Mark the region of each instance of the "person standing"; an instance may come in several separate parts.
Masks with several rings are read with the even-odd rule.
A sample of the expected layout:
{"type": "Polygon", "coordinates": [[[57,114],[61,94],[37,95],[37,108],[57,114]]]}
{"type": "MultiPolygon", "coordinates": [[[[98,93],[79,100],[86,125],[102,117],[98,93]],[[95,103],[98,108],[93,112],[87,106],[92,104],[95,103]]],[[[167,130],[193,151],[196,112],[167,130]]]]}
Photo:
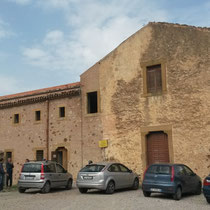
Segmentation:
{"type": "Polygon", "coordinates": [[[6,165],[6,171],[7,175],[6,180],[6,185],[8,188],[8,184],[11,188],[12,185],[12,183],[13,175],[12,177],[13,173],[13,170],[14,166],[11,159],[12,158],[8,158],[6,165]]]}
{"type": "Polygon", "coordinates": [[[4,180],[4,176],[5,172],[3,166],[3,158],[1,158],[0,161],[0,191],[4,190],[3,189],[4,180]]]}

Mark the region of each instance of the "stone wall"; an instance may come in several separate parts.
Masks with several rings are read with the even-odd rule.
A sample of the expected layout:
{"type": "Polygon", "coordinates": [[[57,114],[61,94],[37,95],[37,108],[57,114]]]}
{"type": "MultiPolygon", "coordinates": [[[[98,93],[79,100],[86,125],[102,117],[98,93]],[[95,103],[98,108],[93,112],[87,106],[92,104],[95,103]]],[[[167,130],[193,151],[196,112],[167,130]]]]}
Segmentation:
{"type": "MultiPolygon", "coordinates": [[[[11,104],[6,102],[11,99],[6,97],[4,102],[0,102],[0,150],[13,152],[13,158],[15,166],[14,173],[14,178],[17,182],[21,166],[26,158],[35,159],[35,149],[44,149],[45,158],[47,158],[47,139],[49,139],[49,160],[51,156],[51,152],[60,147],[67,149],[67,169],[73,174],[74,178],[81,167],[87,164],[88,160],[95,162],[107,160],[122,162],[141,176],[146,166],[146,158],[145,135],[150,131],[165,131],[168,135],[169,141],[170,161],[187,164],[202,177],[209,174],[210,162],[210,111],[210,29],[206,28],[198,28],[189,26],[163,23],[150,23],[134,34],[113,51],[81,75],[81,86],[68,92],[65,88],[71,88],[71,86],[62,86],[63,90],[55,88],[50,93],[37,98],[32,95],[37,91],[32,91],[29,100],[20,100],[18,105],[13,103],[20,99],[13,99],[11,104]],[[145,95],[145,78],[143,72],[146,65],[150,65],[159,63],[163,64],[166,73],[165,78],[166,86],[162,95],[145,95]],[[97,91],[98,97],[98,113],[87,114],[87,93],[97,91]],[[66,106],[66,118],[59,118],[58,111],[59,106],[66,106]],[[42,110],[41,122],[35,122],[34,117],[35,110],[42,110]],[[100,149],[98,145],[99,140],[108,139],[108,148],[100,149]],[[16,112],[20,114],[20,124],[16,125],[13,122],[13,116],[16,112]],[[49,106],[49,124],[47,119],[49,106]]],[[[24,93],[20,97],[25,98],[24,93]]]]}
{"type": "Polygon", "coordinates": [[[109,146],[106,150],[106,158],[110,160],[115,160],[120,161],[126,164],[141,175],[146,166],[144,152],[142,133],[146,129],[162,128],[169,127],[172,139],[171,150],[171,160],[189,165],[193,170],[203,177],[209,173],[210,163],[209,165],[210,149],[209,143],[210,129],[209,123],[210,119],[209,105],[210,103],[210,54],[209,50],[210,42],[210,30],[205,28],[198,28],[173,24],[161,23],[150,23],[128,39],[112,52],[98,63],[101,99],[101,116],[103,127],[103,136],[109,140],[109,146]],[[143,91],[143,69],[142,64],[147,63],[153,63],[159,61],[164,62],[166,67],[166,93],[161,95],[151,96],[144,96],[143,91]]]}
{"type": "Polygon", "coordinates": [[[100,148],[99,147],[99,141],[103,139],[103,129],[101,119],[101,97],[99,79],[99,65],[97,64],[90,69],[81,75],[81,93],[82,115],[82,140],[83,148],[82,152],[83,166],[87,164],[90,159],[94,162],[99,162],[103,160],[103,154],[100,148]],[[94,92],[97,91],[98,97],[98,112],[89,114],[87,112],[87,93],[92,92],[94,92]]]}
{"type": "Polygon", "coordinates": [[[14,169],[14,181],[17,182],[22,165],[25,161],[26,157],[31,160],[36,160],[36,150],[44,150],[44,158],[47,159],[47,152],[48,152],[48,159],[51,159],[51,152],[56,150],[58,146],[67,148],[67,170],[72,173],[75,179],[78,171],[82,167],[81,153],[81,112],[80,95],[71,97],[57,99],[49,101],[49,130],[47,125],[48,123],[47,117],[48,109],[48,101],[4,109],[0,109],[0,143],[1,141],[0,149],[4,151],[4,152],[11,151],[13,155],[14,169]],[[20,124],[13,124],[13,117],[15,113],[20,113],[20,124]],[[63,118],[59,118],[59,107],[64,105],[66,116],[63,118]],[[35,111],[41,110],[41,121],[35,121],[35,111]],[[49,152],[47,149],[47,137],[49,140],[49,152]]]}

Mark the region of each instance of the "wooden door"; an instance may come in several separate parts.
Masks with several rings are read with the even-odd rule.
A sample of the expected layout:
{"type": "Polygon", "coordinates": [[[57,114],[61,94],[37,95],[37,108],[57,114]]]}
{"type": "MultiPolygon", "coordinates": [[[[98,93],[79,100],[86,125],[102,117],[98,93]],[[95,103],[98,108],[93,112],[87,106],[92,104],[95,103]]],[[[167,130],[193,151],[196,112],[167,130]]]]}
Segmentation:
{"type": "Polygon", "coordinates": [[[168,135],[161,131],[159,132],[152,132],[147,135],[147,165],[149,165],[155,163],[166,163],[170,162],[169,157],[168,139],[168,135]]]}

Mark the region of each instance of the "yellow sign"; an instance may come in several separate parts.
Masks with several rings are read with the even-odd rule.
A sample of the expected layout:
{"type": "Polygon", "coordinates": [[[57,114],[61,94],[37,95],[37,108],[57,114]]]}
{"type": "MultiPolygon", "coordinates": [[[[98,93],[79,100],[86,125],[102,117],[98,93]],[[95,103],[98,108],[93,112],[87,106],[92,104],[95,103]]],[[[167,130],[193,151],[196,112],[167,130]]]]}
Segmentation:
{"type": "Polygon", "coordinates": [[[99,146],[100,148],[104,148],[108,147],[108,140],[100,140],[99,142],[99,146]]]}

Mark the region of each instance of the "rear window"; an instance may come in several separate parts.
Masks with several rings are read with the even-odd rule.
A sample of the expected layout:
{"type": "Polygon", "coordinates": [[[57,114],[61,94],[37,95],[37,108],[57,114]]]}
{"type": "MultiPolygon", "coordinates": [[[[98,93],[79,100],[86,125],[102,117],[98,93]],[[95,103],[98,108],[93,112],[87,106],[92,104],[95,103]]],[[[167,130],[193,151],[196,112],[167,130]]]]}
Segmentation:
{"type": "Polygon", "coordinates": [[[154,165],[150,167],[149,167],[147,171],[147,173],[163,174],[171,174],[171,166],[161,165],[154,165]]]}
{"type": "Polygon", "coordinates": [[[22,171],[23,172],[40,173],[41,173],[41,164],[24,164],[22,171]]]}
{"type": "Polygon", "coordinates": [[[101,172],[102,170],[105,166],[106,165],[102,165],[90,164],[92,165],[88,165],[84,167],[84,168],[79,171],[81,172],[101,172]]]}
{"type": "Polygon", "coordinates": [[[156,169],[158,169],[157,172],[157,173],[162,174],[171,174],[171,167],[169,166],[160,166],[156,169]]]}
{"type": "Polygon", "coordinates": [[[153,165],[154,166],[150,166],[147,171],[147,173],[156,173],[157,171],[157,166],[153,165]]]}

